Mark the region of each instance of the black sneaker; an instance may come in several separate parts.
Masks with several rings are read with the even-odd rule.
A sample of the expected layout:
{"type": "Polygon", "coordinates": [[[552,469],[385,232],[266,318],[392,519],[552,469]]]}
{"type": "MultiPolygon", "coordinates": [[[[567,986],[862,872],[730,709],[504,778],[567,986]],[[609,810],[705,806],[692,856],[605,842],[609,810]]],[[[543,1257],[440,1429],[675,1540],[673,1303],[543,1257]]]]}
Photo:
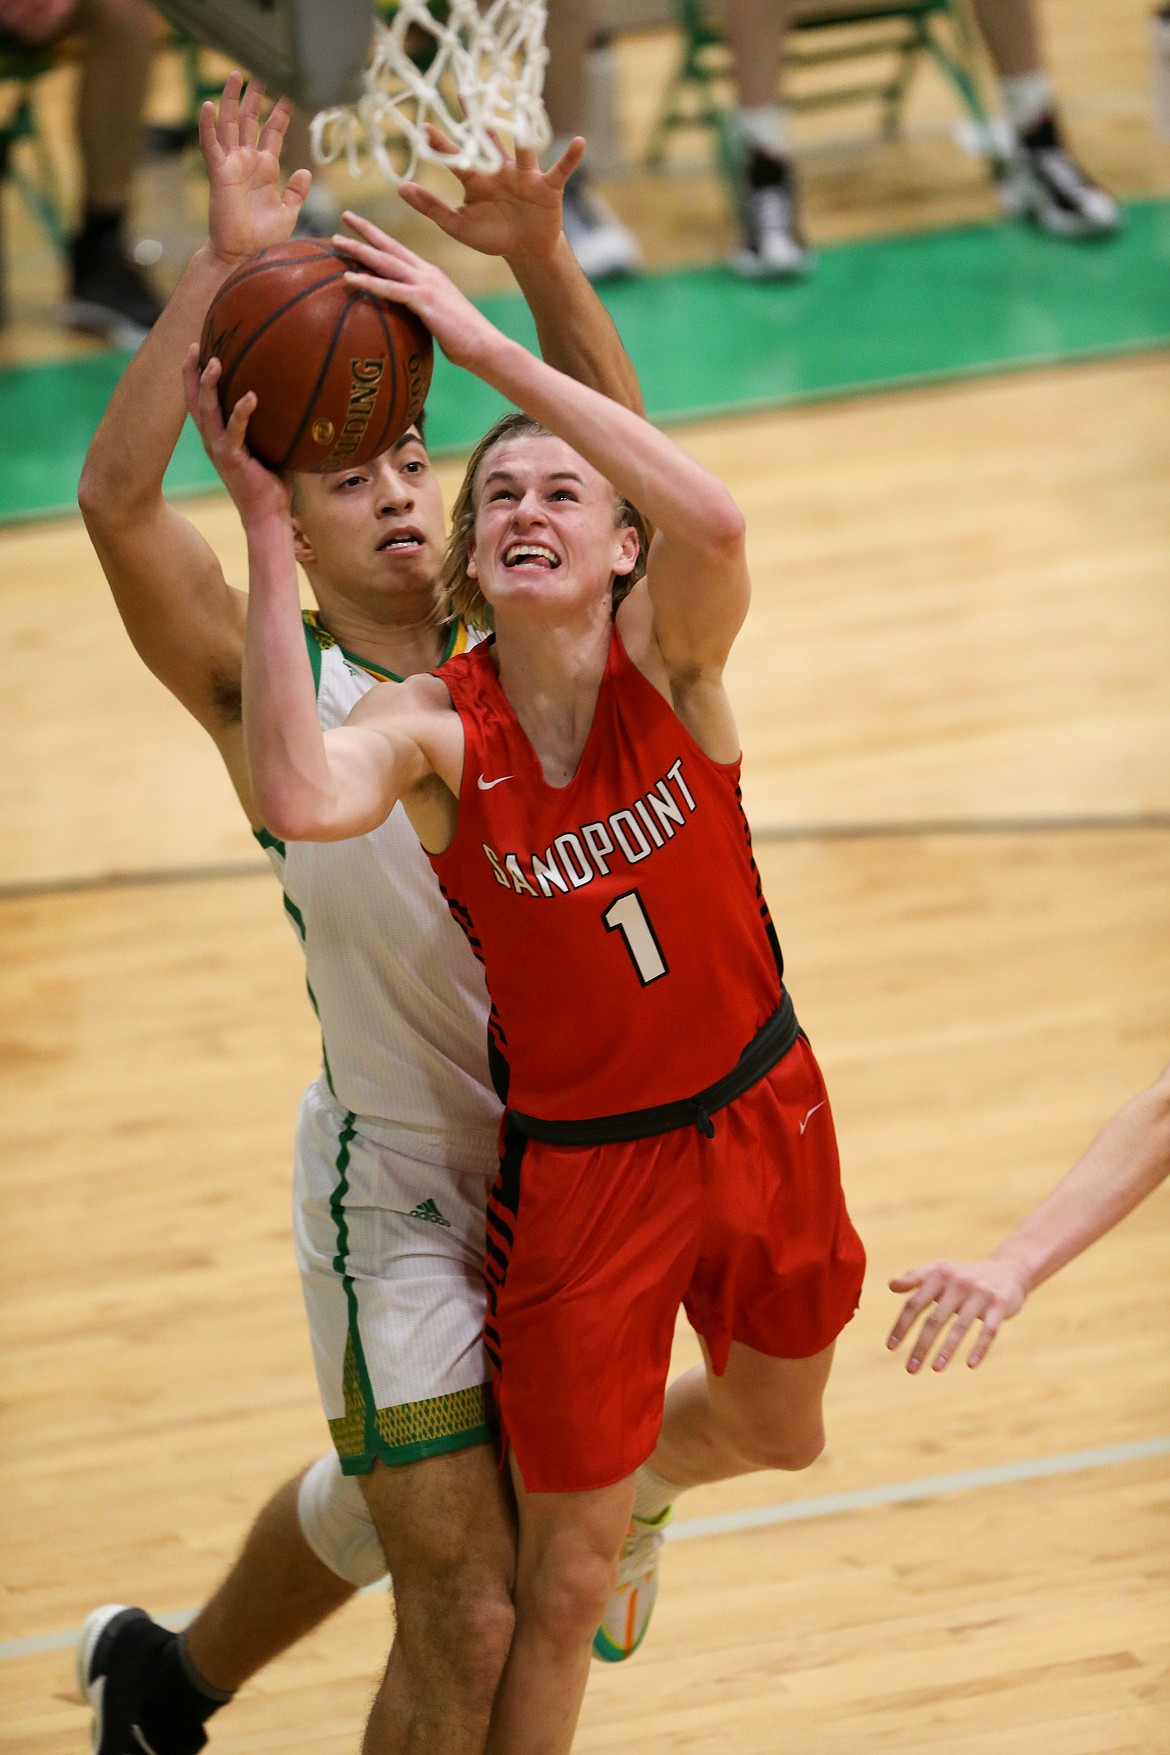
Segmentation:
{"type": "Polygon", "coordinates": [[[740,173],[737,201],[741,230],[741,246],[729,260],[736,273],[749,278],[788,278],[803,275],[810,265],[810,256],[799,230],[795,186],[790,163],[753,149],[746,154],[740,173]]]}
{"type": "Polygon", "coordinates": [[[71,290],[60,310],[63,321],[71,328],[102,337],[115,347],[136,348],[142,341],[163,310],[163,302],[127,253],[120,237],[116,233],[83,251],[76,241],[71,246],[71,290]]]}
{"type": "Polygon", "coordinates": [[[158,1656],[177,1636],[151,1619],[143,1609],[110,1603],[92,1612],[85,1622],[77,1654],[78,1686],[93,1708],[93,1755],[195,1755],[207,1745],[206,1733],[200,1730],[181,1740],[168,1740],[165,1749],[155,1747],[142,1730],[148,1682],[158,1656]]]}
{"type": "Polygon", "coordinates": [[[1103,236],[1118,230],[1121,219],[1120,203],[1094,183],[1065,147],[1055,119],[1049,114],[1020,137],[999,184],[1001,202],[1006,212],[1029,220],[1051,235],[1072,238],[1103,236]]]}

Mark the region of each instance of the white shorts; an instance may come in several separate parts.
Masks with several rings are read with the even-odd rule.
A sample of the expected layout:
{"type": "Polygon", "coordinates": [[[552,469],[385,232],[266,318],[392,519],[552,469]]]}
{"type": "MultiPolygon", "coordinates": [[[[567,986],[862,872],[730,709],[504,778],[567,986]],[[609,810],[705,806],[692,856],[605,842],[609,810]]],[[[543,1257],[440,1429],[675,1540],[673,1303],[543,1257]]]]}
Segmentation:
{"type": "Polygon", "coordinates": [[[320,1081],[305,1092],[298,1121],[295,1156],[294,1220],[296,1245],[320,1395],[345,1474],[366,1473],[378,1458],[392,1466],[490,1440],[495,1418],[483,1345],[485,1290],[483,1273],[486,1199],[498,1166],[494,1147],[458,1152],[441,1135],[404,1138],[404,1130],[386,1128],[341,1109],[320,1081]]]}

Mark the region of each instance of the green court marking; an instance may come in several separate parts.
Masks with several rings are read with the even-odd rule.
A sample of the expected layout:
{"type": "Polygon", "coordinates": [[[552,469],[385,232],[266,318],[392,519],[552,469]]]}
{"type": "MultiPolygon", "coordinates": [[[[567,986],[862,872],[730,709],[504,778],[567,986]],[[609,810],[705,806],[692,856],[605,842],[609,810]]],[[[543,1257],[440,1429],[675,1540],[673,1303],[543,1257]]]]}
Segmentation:
{"type": "MultiPolygon", "coordinates": [[[[669,421],[1157,347],[1170,341],[1170,200],[1132,202],[1120,237],[1089,243],[1065,243],[1008,223],[841,245],[820,252],[814,273],[800,284],[743,283],[719,265],[658,275],[604,289],[604,296],[639,372],[651,415],[669,421]]],[[[0,471],[0,521],[72,510],[84,452],[126,359],[114,353],[0,372],[0,428],[6,439],[0,471]]],[[[492,390],[439,359],[428,405],[428,436],[435,452],[467,450],[506,405],[492,390]]],[[[207,491],[217,480],[189,423],[166,478],[171,493],[207,491]]],[[[533,345],[534,330],[522,300],[513,294],[483,301],[483,309],[506,333],[533,345]]]]}

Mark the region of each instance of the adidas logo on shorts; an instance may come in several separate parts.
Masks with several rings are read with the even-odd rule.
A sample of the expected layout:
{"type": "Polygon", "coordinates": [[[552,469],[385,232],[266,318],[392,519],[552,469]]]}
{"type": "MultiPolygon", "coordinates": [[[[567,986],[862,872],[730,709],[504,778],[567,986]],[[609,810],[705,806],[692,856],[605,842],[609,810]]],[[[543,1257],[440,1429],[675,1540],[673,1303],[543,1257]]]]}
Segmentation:
{"type": "Polygon", "coordinates": [[[434,1201],[428,1198],[419,1203],[408,1216],[414,1219],[419,1219],[451,1229],[450,1223],[441,1213],[434,1201]]]}

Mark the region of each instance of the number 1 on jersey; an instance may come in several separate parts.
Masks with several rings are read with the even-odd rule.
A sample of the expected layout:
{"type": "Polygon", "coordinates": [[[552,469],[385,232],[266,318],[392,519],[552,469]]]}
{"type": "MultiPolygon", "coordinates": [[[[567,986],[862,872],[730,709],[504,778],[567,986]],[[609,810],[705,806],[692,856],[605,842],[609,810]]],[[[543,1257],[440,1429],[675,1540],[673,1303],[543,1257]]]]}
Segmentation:
{"type": "Polygon", "coordinates": [[[669,973],[668,966],[638,891],[634,889],[619,896],[601,916],[607,932],[619,930],[643,987],[669,973]]]}

